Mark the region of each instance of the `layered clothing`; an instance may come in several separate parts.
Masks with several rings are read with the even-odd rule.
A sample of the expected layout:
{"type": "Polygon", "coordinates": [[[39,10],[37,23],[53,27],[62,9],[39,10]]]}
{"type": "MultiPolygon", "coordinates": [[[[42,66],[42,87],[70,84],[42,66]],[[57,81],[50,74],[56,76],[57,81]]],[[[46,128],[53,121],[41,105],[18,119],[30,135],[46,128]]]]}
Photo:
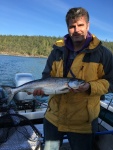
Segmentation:
{"type": "Polygon", "coordinates": [[[90,87],[89,91],[76,93],[70,91],[69,93],[57,95],[50,95],[48,106],[47,110],[45,114],[45,118],[50,122],[57,127],[59,131],[67,132],[86,133],[92,133],[92,121],[98,117],[100,110],[100,96],[105,94],[108,92],[113,92],[113,56],[111,52],[111,51],[104,47],[99,39],[95,36],[89,33],[88,34],[88,35],[85,43],[83,47],[77,52],[74,51],[70,36],[68,35],[65,36],[64,39],[57,41],[53,47],[53,49],[47,60],[47,62],[44,70],[42,74],[44,79],[45,78],[50,76],[53,77],[75,77],[84,80],[89,83],[90,83],[90,87]]]}

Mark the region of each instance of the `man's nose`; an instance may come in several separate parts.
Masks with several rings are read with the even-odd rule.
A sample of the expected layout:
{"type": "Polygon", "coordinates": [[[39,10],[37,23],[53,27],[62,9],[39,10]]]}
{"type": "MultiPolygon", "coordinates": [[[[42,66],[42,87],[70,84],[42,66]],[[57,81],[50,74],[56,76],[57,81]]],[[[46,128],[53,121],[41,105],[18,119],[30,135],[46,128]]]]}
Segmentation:
{"type": "Polygon", "coordinates": [[[74,28],[74,32],[75,32],[79,31],[79,27],[75,26],[74,28]]]}

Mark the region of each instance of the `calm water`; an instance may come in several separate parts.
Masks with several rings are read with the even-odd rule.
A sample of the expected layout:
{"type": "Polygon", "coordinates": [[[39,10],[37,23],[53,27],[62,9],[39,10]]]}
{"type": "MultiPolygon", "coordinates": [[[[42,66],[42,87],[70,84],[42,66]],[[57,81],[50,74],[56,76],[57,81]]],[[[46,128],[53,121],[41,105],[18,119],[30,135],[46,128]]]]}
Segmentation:
{"type": "Polygon", "coordinates": [[[45,66],[46,60],[47,60],[46,58],[42,58],[28,57],[12,56],[0,55],[0,85],[9,85],[13,86],[14,84],[14,77],[16,73],[32,73],[32,74],[34,78],[34,79],[38,79],[41,78],[41,74],[45,66]]]}

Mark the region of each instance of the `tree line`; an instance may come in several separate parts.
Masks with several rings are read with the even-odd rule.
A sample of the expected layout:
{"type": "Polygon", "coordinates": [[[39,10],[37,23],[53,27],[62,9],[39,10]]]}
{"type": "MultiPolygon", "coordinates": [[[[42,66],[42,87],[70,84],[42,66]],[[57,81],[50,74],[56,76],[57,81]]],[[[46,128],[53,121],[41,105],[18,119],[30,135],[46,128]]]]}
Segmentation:
{"type": "MultiPolygon", "coordinates": [[[[52,49],[53,44],[58,40],[63,38],[62,37],[58,37],[42,36],[26,36],[28,35],[22,36],[6,35],[0,35],[0,54],[16,55],[31,56],[48,56],[50,53],[52,49]]],[[[103,41],[102,41],[104,46],[105,46],[112,51],[113,51],[113,42],[103,41]]]]}

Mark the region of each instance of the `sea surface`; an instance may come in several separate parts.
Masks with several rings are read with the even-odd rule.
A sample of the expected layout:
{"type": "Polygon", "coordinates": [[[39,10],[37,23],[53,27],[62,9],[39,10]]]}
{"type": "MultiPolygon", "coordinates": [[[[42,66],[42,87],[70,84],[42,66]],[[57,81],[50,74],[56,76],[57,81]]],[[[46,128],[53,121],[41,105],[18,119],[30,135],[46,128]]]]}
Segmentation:
{"type": "Polygon", "coordinates": [[[46,58],[30,57],[15,56],[1,55],[0,56],[0,85],[8,85],[13,86],[14,84],[14,78],[16,73],[31,73],[33,75],[34,79],[40,79],[42,76],[42,72],[45,66],[47,58],[46,60],[46,58]]]}

